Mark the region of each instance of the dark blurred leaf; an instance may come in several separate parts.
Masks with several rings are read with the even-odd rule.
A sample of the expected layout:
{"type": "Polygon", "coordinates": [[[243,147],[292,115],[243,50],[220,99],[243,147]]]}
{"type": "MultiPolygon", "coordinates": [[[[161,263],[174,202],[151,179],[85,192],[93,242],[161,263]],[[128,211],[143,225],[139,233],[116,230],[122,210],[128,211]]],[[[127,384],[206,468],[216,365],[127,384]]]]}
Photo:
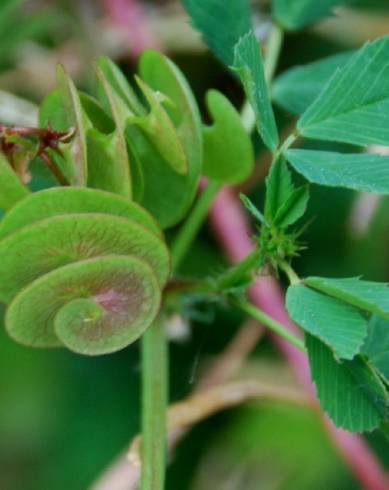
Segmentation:
{"type": "Polygon", "coordinates": [[[234,47],[240,38],[244,35],[251,29],[250,10],[248,0],[181,0],[184,6],[188,12],[195,28],[200,31],[206,43],[214,53],[225,65],[230,66],[233,64],[234,56],[234,47]]]}
{"type": "Polygon", "coordinates": [[[352,56],[353,52],[345,52],[324,58],[306,65],[293,67],[276,78],[272,88],[272,97],[275,102],[293,114],[302,114],[316,98],[320,93],[336,70],[344,65],[352,56]]]}
{"type": "Polygon", "coordinates": [[[273,0],[273,14],[277,22],[278,22],[285,28],[289,30],[296,30],[319,20],[323,17],[330,15],[333,8],[339,5],[351,3],[355,0],[273,0]]]}

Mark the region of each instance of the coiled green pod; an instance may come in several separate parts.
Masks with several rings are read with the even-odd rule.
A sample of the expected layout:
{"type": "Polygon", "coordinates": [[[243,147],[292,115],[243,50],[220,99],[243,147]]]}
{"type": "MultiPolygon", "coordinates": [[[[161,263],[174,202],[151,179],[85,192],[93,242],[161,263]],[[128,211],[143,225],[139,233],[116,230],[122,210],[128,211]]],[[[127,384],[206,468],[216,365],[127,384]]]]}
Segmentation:
{"type": "Polygon", "coordinates": [[[35,193],[22,200],[7,213],[0,225],[0,300],[8,304],[5,323],[9,333],[17,342],[38,347],[53,347],[63,345],[76,352],[92,355],[108,353],[123,348],[138,338],[151,323],[158,312],[162,289],[169,275],[169,255],[158,226],[146,211],[128,199],[99,190],[73,187],[69,188],[54,188],[35,193]]]}

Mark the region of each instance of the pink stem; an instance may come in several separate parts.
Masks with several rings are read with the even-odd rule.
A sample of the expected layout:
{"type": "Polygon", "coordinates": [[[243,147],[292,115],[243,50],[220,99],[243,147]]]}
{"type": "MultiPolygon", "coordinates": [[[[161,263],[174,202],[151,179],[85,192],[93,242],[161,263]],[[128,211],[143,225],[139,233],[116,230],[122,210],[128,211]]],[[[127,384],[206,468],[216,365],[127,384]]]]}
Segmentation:
{"type": "MultiPolygon", "coordinates": [[[[240,261],[252,250],[254,246],[250,238],[252,231],[247,219],[247,214],[239,203],[234,191],[229,188],[224,188],[220,192],[212,207],[210,214],[210,221],[216,236],[229,259],[234,263],[240,261]]],[[[336,428],[327,417],[323,416],[325,424],[339,452],[354,474],[366,490],[389,490],[389,478],[380,464],[365,442],[362,437],[336,428]]],[[[285,309],[282,290],[274,278],[261,276],[250,288],[249,293],[254,304],[291,330],[297,331],[296,326],[291,322],[285,309]]],[[[301,383],[314,395],[314,389],[310,380],[309,368],[306,356],[294,346],[277,336],[274,340],[290,364],[301,383]]]]}
{"type": "Polygon", "coordinates": [[[122,35],[123,42],[128,43],[129,54],[132,58],[137,59],[139,55],[143,50],[148,48],[161,49],[161,46],[148,30],[146,24],[144,12],[142,7],[137,0],[102,0],[103,4],[113,23],[122,35]]]}

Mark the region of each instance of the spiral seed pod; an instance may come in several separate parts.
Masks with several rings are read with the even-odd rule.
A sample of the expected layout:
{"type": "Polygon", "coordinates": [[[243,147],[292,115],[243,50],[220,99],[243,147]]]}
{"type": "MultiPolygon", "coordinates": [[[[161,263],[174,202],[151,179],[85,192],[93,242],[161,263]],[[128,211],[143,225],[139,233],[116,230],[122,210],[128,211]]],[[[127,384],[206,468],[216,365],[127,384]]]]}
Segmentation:
{"type": "Polygon", "coordinates": [[[169,275],[169,255],[158,226],[144,209],[122,197],[102,191],[83,188],[55,188],[32,194],[18,203],[4,218],[0,226],[0,300],[9,304],[6,316],[6,329],[17,342],[38,347],[53,347],[63,345],[76,352],[93,355],[113,352],[126,346],[138,338],[154,319],[159,309],[161,290],[169,275]]]}

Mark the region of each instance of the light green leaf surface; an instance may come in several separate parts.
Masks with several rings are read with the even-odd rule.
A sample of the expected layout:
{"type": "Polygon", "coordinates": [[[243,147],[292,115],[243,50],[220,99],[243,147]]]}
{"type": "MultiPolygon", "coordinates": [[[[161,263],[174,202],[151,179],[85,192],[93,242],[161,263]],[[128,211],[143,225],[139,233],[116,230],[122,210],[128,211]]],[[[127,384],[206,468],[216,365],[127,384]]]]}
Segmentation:
{"type": "Polygon", "coordinates": [[[267,84],[265,78],[261,49],[258,41],[252,31],[251,31],[239,39],[235,47],[234,68],[238,73],[240,77],[248,99],[255,113],[257,128],[266,146],[270,149],[274,151],[277,146],[279,141],[277,128],[272,107],[270,101],[267,84]]]}
{"type": "Polygon", "coordinates": [[[16,203],[28,195],[29,191],[27,187],[23,185],[19,178],[9,164],[7,159],[4,154],[0,151],[0,209],[5,210],[12,208],[16,203]]]}
{"type": "Polygon", "coordinates": [[[341,300],[349,304],[372,313],[377,314],[389,319],[389,289],[388,284],[362,280],[359,278],[342,278],[338,279],[318,277],[309,277],[304,279],[304,283],[310,287],[341,300]]]}
{"type": "Polygon", "coordinates": [[[68,129],[73,127],[75,131],[74,137],[69,144],[69,151],[74,167],[74,181],[70,184],[86,186],[88,173],[87,158],[87,154],[86,131],[92,126],[86,115],[82,107],[78,92],[71,78],[66,72],[62,66],[58,64],[57,69],[57,82],[61,96],[63,108],[67,117],[68,129]]]}
{"type": "Polygon", "coordinates": [[[53,270],[68,264],[95,257],[110,255],[132,255],[137,257],[148,264],[155,273],[161,285],[165,283],[169,273],[170,264],[167,249],[161,239],[140,225],[131,220],[117,216],[95,213],[74,214],[60,215],[42,220],[22,228],[0,241],[0,255],[2,259],[0,263],[0,300],[7,303],[24,287],[37,278],[53,270]]]}
{"type": "Polygon", "coordinates": [[[192,23],[197,30],[201,33],[205,42],[217,57],[227,66],[231,66],[234,58],[234,47],[238,40],[251,29],[250,9],[248,0],[182,0],[183,5],[190,15],[192,23]]]}
{"type": "Polygon", "coordinates": [[[250,137],[244,127],[241,121],[240,115],[226,97],[216,90],[210,90],[206,96],[206,101],[209,112],[213,120],[212,126],[205,126],[203,130],[204,151],[203,152],[204,163],[203,168],[203,174],[211,178],[227,184],[237,184],[245,180],[250,174],[253,168],[254,162],[254,153],[250,137]]]}
{"type": "Polygon", "coordinates": [[[115,128],[115,124],[112,118],[108,113],[110,109],[104,110],[104,109],[98,100],[86,93],[79,91],[79,95],[82,106],[90,121],[93,127],[95,128],[100,132],[105,134],[112,133],[115,128]]]}
{"type": "Polygon", "coordinates": [[[5,324],[9,335],[20,343],[36,347],[54,347],[63,345],[76,352],[89,355],[106,354],[123,348],[136,340],[153,321],[158,311],[160,302],[160,292],[158,283],[151,269],[142,261],[134,257],[121,257],[109,256],[87,260],[64,266],[34,281],[18,294],[7,310],[5,324]]]}
{"type": "Polygon", "coordinates": [[[353,54],[353,52],[345,52],[324,58],[309,64],[294,67],[288,70],[277,77],[272,86],[272,99],[279,105],[293,114],[301,115],[318,96],[337,69],[344,66],[353,54]]]}
{"type": "Polygon", "coordinates": [[[140,61],[140,76],[152,89],[166,95],[173,104],[165,106],[166,112],[172,121],[184,149],[188,166],[188,171],[186,175],[179,174],[171,168],[146,138],[134,127],[127,127],[127,141],[137,154],[142,166],[144,182],[144,191],[141,204],[153,214],[163,228],[170,227],[178,223],[185,215],[195,198],[201,173],[203,144],[202,139],[202,126],[199,110],[191,90],[185,78],[176,65],[163,55],[155,51],[148,50],[142,54],[140,61]]]}
{"type": "Polygon", "coordinates": [[[373,365],[389,384],[389,321],[378,316],[373,316],[370,321],[368,327],[368,336],[362,350],[363,354],[365,354],[373,365]]]}
{"type": "Polygon", "coordinates": [[[363,192],[370,192],[378,194],[389,194],[389,157],[373,154],[344,154],[333,152],[293,149],[286,152],[286,157],[293,167],[310,182],[322,185],[334,187],[343,187],[363,192]]]}
{"type": "Polygon", "coordinates": [[[320,339],[333,350],[336,356],[345,359],[352,359],[360,350],[367,335],[367,321],[359,311],[351,306],[336,299],[320,293],[301,284],[288,287],[286,298],[286,306],[291,318],[307,332],[320,339]]]}
{"type": "Polygon", "coordinates": [[[303,115],[298,124],[298,130],[304,137],[363,145],[376,144],[389,145],[389,37],[385,36],[367,44],[355,53],[343,67],[337,71],[316,99],[303,115]]]}
{"type": "Polygon", "coordinates": [[[125,135],[126,122],[130,113],[123,104],[121,99],[112,88],[101,69],[97,65],[97,77],[100,86],[105,95],[111,116],[115,125],[115,129],[110,134],[104,134],[93,128],[87,133],[88,137],[88,167],[89,171],[88,186],[105,190],[116,193],[125,197],[132,198],[132,185],[130,169],[130,164],[125,135]]]}
{"type": "Polygon", "coordinates": [[[159,227],[149,213],[137,204],[115,194],[93,189],[72,187],[56,187],[31,194],[13,207],[4,217],[0,223],[0,239],[5,237],[19,229],[41,220],[59,215],[82,213],[95,213],[112,215],[130,219],[141,225],[157,235],[161,234],[159,227]]]}
{"type": "MultiPolygon", "coordinates": [[[[141,115],[146,113],[146,108],[140,103],[136,94],[121,70],[113,61],[106,57],[101,56],[95,61],[98,68],[104,75],[104,77],[119,96],[126,104],[126,105],[134,114],[141,115]]],[[[104,99],[104,94],[99,89],[99,95],[104,99]]],[[[109,109],[109,105],[105,108],[109,109]]],[[[107,102],[105,98],[105,103],[107,102]]]]}
{"type": "Polygon", "coordinates": [[[352,432],[358,432],[371,431],[377,427],[388,412],[388,395],[378,376],[360,356],[351,361],[338,362],[334,357],[331,351],[324,343],[307,333],[306,342],[312,378],[316,386],[317,395],[323,409],[330,417],[336,426],[352,432]]]}
{"type": "Polygon", "coordinates": [[[275,0],[272,2],[273,8],[273,15],[277,22],[279,23],[288,30],[296,30],[306,26],[315,22],[326,16],[330,15],[333,8],[343,4],[352,3],[354,0],[275,0]]]}
{"type": "Polygon", "coordinates": [[[148,104],[150,109],[149,113],[144,116],[136,117],[133,121],[137,123],[149,137],[152,144],[156,147],[167,164],[171,166],[176,173],[183,174],[188,174],[188,163],[183,144],[164,106],[174,103],[158,90],[154,92],[141,78],[135,77],[138,85],[142,92],[148,104]]]}

